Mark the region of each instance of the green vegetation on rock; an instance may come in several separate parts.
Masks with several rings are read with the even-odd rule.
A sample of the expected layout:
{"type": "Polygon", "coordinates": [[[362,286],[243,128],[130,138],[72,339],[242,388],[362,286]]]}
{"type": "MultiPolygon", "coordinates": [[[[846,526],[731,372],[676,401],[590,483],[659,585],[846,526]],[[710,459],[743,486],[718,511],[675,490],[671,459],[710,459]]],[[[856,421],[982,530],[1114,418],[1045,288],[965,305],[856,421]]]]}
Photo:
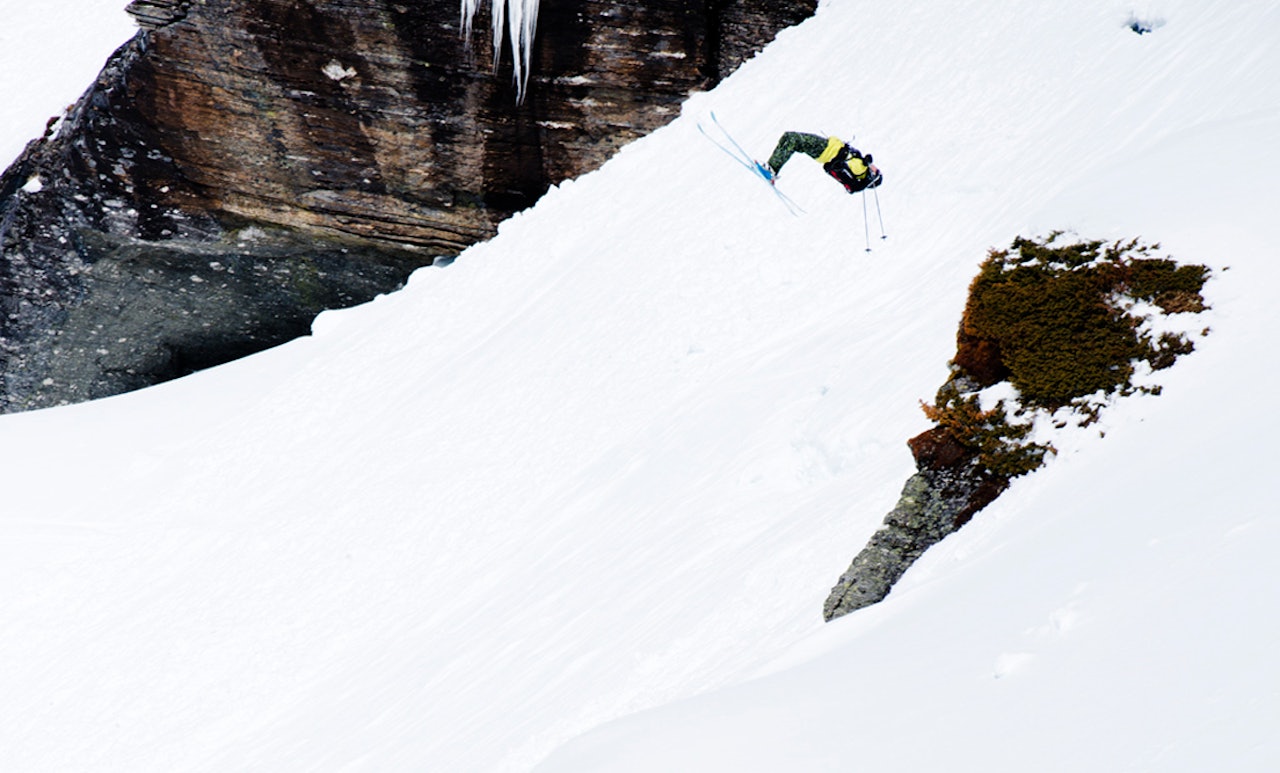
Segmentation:
{"type": "Polygon", "coordinates": [[[979,461],[993,472],[1011,477],[1031,471],[1040,465],[1050,446],[1026,442],[1033,421],[1011,419],[1004,400],[984,411],[975,392],[1006,380],[1018,391],[1015,416],[1039,409],[1050,413],[1067,407],[1093,419],[1107,396],[1137,392],[1159,393],[1156,386],[1135,387],[1133,377],[1142,362],[1159,371],[1195,348],[1185,335],[1167,332],[1156,335],[1143,331],[1155,309],[1167,314],[1205,310],[1201,291],[1210,271],[1203,265],[1184,265],[1152,255],[1159,247],[1138,242],[1066,241],[1058,231],[1041,240],[1016,238],[1008,250],[991,250],[971,285],[961,324],[951,380],[940,390],[934,404],[924,406],[927,415],[978,456],[979,461]]]}

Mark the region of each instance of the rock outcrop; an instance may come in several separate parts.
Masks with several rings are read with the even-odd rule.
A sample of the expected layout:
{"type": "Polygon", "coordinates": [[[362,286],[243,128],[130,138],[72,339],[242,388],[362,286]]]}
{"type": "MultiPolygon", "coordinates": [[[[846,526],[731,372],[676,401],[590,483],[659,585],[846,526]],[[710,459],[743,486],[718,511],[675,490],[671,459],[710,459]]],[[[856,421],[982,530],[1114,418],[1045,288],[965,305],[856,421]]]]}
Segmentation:
{"type": "Polygon", "coordinates": [[[977,452],[962,445],[944,428],[936,427],[908,441],[917,465],[917,472],[908,479],[897,504],[834,587],[824,605],[824,617],[827,621],[883,600],[911,565],[928,549],[967,523],[977,512],[996,499],[1009,486],[1009,479],[988,469],[980,462],[977,452]]]}
{"type": "Polygon", "coordinates": [[[1134,383],[1140,365],[1148,368],[1147,378],[1196,348],[1189,336],[1166,328],[1188,325],[1154,318],[1201,312],[1207,308],[1201,291],[1210,273],[1208,266],[1180,263],[1155,254],[1159,247],[1134,240],[1112,242],[1074,239],[1059,230],[1041,239],[1015,238],[1007,250],[990,250],[971,286],[957,334],[957,349],[948,380],[939,388],[933,404],[921,406],[936,426],[908,441],[918,469],[905,485],[899,501],[832,590],[823,608],[827,621],[880,601],[923,552],[965,524],[1009,487],[1011,479],[1037,470],[1055,450],[1045,434],[1074,423],[1081,428],[1091,425],[1113,398],[1137,393],[1160,394],[1159,385],[1134,383]],[[1007,395],[986,393],[1001,382],[1007,382],[1007,395]]]}
{"type": "Polygon", "coordinates": [[[113,56],[93,86],[0,176],[0,411],[23,410],[119,393],[256,351],[304,333],[317,311],[366,300],[400,285],[411,271],[494,234],[498,221],[536,201],[551,185],[595,168],[626,143],[668,122],[690,91],[711,87],[777,33],[813,13],[817,0],[646,0],[636,3],[564,0],[542,6],[525,99],[518,101],[509,54],[494,55],[494,43],[480,35],[465,40],[457,0],[136,0],[128,6],[142,30],[113,56]]]}
{"type": "Polygon", "coordinates": [[[140,27],[145,30],[155,30],[179,20],[185,15],[190,0],[135,0],[128,5],[126,9],[135,19],[140,27]]]}

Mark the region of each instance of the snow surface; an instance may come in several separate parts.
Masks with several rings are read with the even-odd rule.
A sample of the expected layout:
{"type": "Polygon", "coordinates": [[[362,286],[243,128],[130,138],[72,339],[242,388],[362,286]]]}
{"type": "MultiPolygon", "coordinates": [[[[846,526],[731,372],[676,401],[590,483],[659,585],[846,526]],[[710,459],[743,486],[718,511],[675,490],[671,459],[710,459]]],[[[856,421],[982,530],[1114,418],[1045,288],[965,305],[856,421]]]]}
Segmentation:
{"type": "MultiPolygon", "coordinates": [[[[0,524],[0,770],[847,771],[1267,771],[1279,769],[1280,669],[1276,659],[1279,533],[1273,474],[1277,251],[1270,241],[1280,176],[1280,6],[1235,0],[871,2],[830,0],[713,92],[695,95],[673,125],[627,147],[599,172],[561,186],[448,267],[417,271],[406,290],[316,320],[313,336],[170,384],[98,402],[0,418],[5,505],[0,524]],[[927,426],[918,406],[944,380],[967,285],[988,248],[1061,227],[1091,238],[1145,237],[1178,259],[1215,267],[1197,351],[1160,376],[1164,395],[1119,400],[1096,426],[1055,437],[1061,454],[924,557],[885,602],[824,626],[821,601],[893,503],[913,464],[903,441],[927,426]],[[889,237],[865,253],[861,206],[801,158],[786,168],[779,184],[808,210],[799,218],[701,138],[694,123],[713,109],[762,158],[786,128],[856,135],[887,176],[879,197],[889,237]],[[1127,29],[1133,18],[1164,22],[1145,36],[1127,29]]],[[[105,52],[60,46],[64,29],[15,2],[9,10],[26,28],[4,71],[78,71],[105,52]]],[[[48,109],[33,100],[4,102],[10,148],[37,132],[48,109]]],[[[116,14],[84,0],[83,16],[116,14]]]]}

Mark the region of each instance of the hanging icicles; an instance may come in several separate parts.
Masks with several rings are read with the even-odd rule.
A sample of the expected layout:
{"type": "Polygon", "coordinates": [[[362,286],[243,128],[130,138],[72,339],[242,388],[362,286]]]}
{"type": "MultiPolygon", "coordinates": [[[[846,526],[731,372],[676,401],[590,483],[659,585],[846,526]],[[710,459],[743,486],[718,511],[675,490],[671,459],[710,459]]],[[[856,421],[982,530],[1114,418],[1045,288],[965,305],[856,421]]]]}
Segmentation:
{"type": "MultiPolygon", "coordinates": [[[[509,37],[512,56],[518,104],[523,102],[531,66],[533,43],[540,0],[490,0],[492,21],[493,57],[493,68],[497,70],[505,37],[509,37]]],[[[474,18],[483,0],[461,0],[462,27],[465,38],[470,41],[474,18]]]]}

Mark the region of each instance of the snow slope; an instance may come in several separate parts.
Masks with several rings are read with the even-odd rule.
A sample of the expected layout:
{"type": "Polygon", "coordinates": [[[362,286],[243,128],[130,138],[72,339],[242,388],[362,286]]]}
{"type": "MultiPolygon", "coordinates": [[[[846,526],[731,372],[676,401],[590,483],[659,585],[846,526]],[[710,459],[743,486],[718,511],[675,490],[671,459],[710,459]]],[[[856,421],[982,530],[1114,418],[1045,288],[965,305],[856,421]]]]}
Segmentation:
{"type": "MultiPolygon", "coordinates": [[[[1280,758],[1272,732],[1280,713],[1274,658],[1277,530],[1267,442],[1280,428],[1272,410],[1275,249],[1265,242],[1277,204],[1280,10],[1268,2],[952,2],[831,0],[713,92],[694,96],[674,125],[628,147],[599,172],[562,186],[447,268],[419,270],[405,290],[317,320],[312,337],[180,381],[95,403],[0,418],[6,505],[0,517],[0,770],[48,770],[552,770],[1273,770],[1280,758]],[[826,592],[891,506],[912,465],[903,441],[927,426],[917,407],[944,379],[966,286],[987,248],[1059,227],[1097,238],[1147,237],[1179,259],[1214,265],[1207,338],[1163,378],[1164,395],[1118,402],[1094,428],[1055,439],[1063,453],[924,558],[885,603],[824,626],[819,615],[826,592]],[[699,136],[694,123],[712,109],[761,157],[785,128],[854,134],[886,173],[880,200],[889,237],[865,253],[861,206],[800,158],[779,183],[808,210],[797,218],[699,136]],[[1165,23],[1147,36],[1126,29],[1131,14],[1165,23]]],[[[63,68],[53,49],[32,47],[51,70],[63,68]]]]}

